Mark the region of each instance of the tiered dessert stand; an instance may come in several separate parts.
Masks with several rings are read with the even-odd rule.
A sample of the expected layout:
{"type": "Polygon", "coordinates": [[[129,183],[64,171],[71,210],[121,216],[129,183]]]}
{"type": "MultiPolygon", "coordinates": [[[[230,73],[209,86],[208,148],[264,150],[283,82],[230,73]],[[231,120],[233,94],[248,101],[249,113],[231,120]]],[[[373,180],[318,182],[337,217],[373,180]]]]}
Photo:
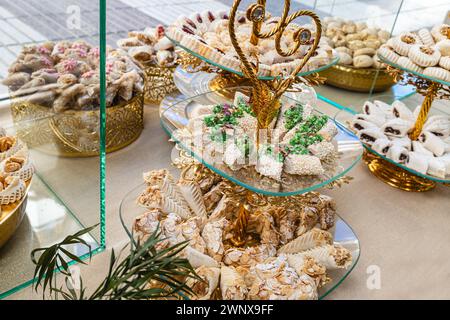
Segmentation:
{"type": "MultiPolygon", "coordinates": [[[[374,175],[386,183],[392,186],[403,190],[420,192],[433,189],[437,183],[450,184],[450,175],[443,178],[438,178],[427,174],[423,174],[413,170],[401,164],[395,162],[377,153],[369,147],[365,146],[366,149],[363,158],[369,169],[374,175]]],[[[424,96],[420,111],[413,130],[409,134],[410,140],[417,140],[429,115],[434,99],[450,99],[450,82],[445,81],[433,78],[397,65],[383,56],[379,55],[380,59],[388,65],[387,70],[396,82],[405,85],[411,85],[416,88],[416,92],[424,96]]]]}
{"type": "MultiPolygon", "coordinates": [[[[247,17],[254,25],[252,40],[256,46],[260,39],[282,34],[289,23],[300,16],[309,16],[316,25],[316,34],[314,40],[309,30],[300,28],[296,42],[298,50],[299,45],[311,45],[309,50],[291,75],[272,78],[268,77],[262,78],[257,76],[258,66],[251,64],[243,52],[236,38],[234,21],[241,0],[235,0],[229,15],[229,30],[231,41],[240,58],[243,72],[238,72],[213,63],[197,53],[182,47],[190,54],[184,57],[184,67],[199,71],[209,71],[198,74],[204,87],[197,95],[175,99],[175,101],[166,100],[162,102],[161,125],[178,145],[172,158],[176,167],[182,170],[190,166],[197,166],[197,172],[207,175],[218,174],[230,183],[229,193],[240,207],[234,226],[234,235],[231,241],[236,247],[245,246],[249,238],[246,231],[249,216],[255,208],[271,203],[283,206],[299,206],[308,196],[308,192],[324,187],[333,188],[349,182],[351,178],[344,175],[361,159],[363,149],[358,138],[343,126],[337,123],[339,133],[336,137],[338,154],[335,164],[326,170],[325,174],[318,176],[300,176],[296,179],[280,182],[255,175],[242,175],[237,171],[232,171],[224,165],[211,162],[177,139],[176,131],[186,128],[192,113],[196,108],[217,103],[232,102],[236,91],[249,95],[253,110],[257,110],[258,130],[267,128],[269,123],[273,120],[280,107],[280,102],[296,98],[286,93],[299,90],[294,84],[316,84],[323,81],[313,69],[305,74],[299,73],[317,48],[321,34],[321,24],[319,19],[312,11],[302,10],[289,15],[290,0],[286,0],[283,17],[268,34],[260,34],[260,29],[265,17],[265,0],[260,0],[248,8],[247,17]],[[203,62],[211,63],[206,68],[203,62]],[[217,74],[218,69],[222,70],[217,74]]],[[[332,275],[333,281],[322,288],[319,293],[322,298],[339,285],[356,265],[359,257],[359,241],[349,226],[337,216],[335,231],[335,241],[349,250],[353,256],[352,265],[346,270],[333,271],[332,275]]],[[[121,213],[129,211],[128,207],[135,207],[135,200],[144,186],[141,185],[129,193],[122,202],[121,213]]],[[[279,47],[278,52],[286,57],[294,54],[296,50],[284,52],[279,47]]],[[[186,86],[181,88],[181,92],[190,93],[186,86]]],[[[322,70],[338,61],[334,60],[322,70]]],[[[182,72],[180,66],[178,71],[182,72]]]]}

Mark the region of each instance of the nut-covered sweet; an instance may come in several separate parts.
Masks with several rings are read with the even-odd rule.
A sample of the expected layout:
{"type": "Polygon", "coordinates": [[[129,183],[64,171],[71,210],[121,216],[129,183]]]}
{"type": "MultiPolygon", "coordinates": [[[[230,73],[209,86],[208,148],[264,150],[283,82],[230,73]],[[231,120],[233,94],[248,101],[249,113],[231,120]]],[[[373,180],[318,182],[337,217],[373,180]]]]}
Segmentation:
{"type": "Polygon", "coordinates": [[[13,137],[9,137],[7,136],[5,137],[1,137],[0,140],[0,152],[5,152],[9,150],[14,144],[15,143],[15,139],[13,137]]]}

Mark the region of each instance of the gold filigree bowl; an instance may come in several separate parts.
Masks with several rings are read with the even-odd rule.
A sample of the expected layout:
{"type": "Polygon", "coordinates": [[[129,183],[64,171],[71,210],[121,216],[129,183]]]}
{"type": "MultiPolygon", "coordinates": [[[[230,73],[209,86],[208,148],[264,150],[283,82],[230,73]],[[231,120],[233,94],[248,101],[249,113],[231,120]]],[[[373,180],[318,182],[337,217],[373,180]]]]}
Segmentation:
{"type": "MultiPolygon", "coordinates": [[[[13,99],[11,105],[11,111],[17,134],[28,146],[48,154],[69,157],[82,157],[97,156],[100,151],[100,110],[68,110],[61,113],[55,113],[47,107],[22,101],[17,101],[13,99]]],[[[137,139],[143,130],[143,112],[144,98],[142,93],[133,97],[129,102],[106,108],[106,152],[112,152],[125,147],[137,139]]]]}
{"type": "Polygon", "coordinates": [[[31,180],[26,182],[26,187],[27,187],[25,196],[20,200],[12,204],[5,205],[1,205],[0,216],[0,248],[10,239],[18,228],[24,218],[27,204],[29,187],[31,183],[31,180]]]}
{"type": "Polygon", "coordinates": [[[327,78],[326,84],[336,87],[351,91],[362,92],[370,92],[373,87],[373,92],[381,92],[386,90],[393,86],[395,83],[391,76],[384,69],[368,68],[357,68],[341,65],[335,65],[320,72],[320,76],[327,78]]]}
{"type": "Polygon", "coordinates": [[[173,79],[173,74],[177,66],[165,67],[160,66],[153,64],[140,65],[144,72],[145,85],[144,90],[144,100],[145,104],[157,104],[163,100],[166,95],[171,93],[177,90],[176,86],[173,79]]]}

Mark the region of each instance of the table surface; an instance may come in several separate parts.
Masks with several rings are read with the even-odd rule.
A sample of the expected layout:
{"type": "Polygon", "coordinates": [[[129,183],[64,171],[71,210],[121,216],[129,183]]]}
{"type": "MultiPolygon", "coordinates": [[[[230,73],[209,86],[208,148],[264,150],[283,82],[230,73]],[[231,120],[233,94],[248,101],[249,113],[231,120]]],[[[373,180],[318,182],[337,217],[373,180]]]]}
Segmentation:
{"type": "MultiPolygon", "coordinates": [[[[362,161],[348,174],[354,177],[354,181],[340,189],[321,191],[334,197],[337,203],[339,213],[353,229],[359,238],[361,245],[361,255],[358,265],[344,282],[326,299],[450,299],[450,246],[450,188],[442,185],[431,191],[424,193],[410,193],[395,189],[380,181],[371,174],[362,161]],[[379,281],[379,287],[374,288],[374,279],[379,281]]],[[[111,249],[119,250],[127,241],[127,237],[120,223],[119,210],[120,203],[127,192],[142,183],[142,173],[149,170],[167,167],[170,161],[170,154],[174,144],[167,142],[168,137],[160,126],[157,106],[147,105],[145,111],[145,128],[139,139],[128,147],[107,156],[107,220],[107,251],[95,256],[88,267],[81,266],[81,274],[88,289],[94,289],[106,273],[111,249]]],[[[41,299],[40,295],[28,288],[9,297],[9,299],[41,299]]],[[[324,94],[347,94],[349,102],[353,94],[326,88],[320,91],[324,94]]],[[[333,115],[337,112],[332,106],[319,102],[329,115],[333,115]]],[[[132,219],[136,212],[125,212],[126,220],[132,219]]]]}

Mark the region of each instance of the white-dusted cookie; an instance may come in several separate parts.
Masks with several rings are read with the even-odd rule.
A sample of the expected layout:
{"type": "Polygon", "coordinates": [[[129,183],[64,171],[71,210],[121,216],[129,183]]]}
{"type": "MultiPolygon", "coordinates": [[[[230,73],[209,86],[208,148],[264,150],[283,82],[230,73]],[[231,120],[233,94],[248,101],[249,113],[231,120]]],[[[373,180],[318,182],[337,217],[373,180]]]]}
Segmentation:
{"type": "Polygon", "coordinates": [[[430,77],[439,79],[445,81],[450,81],[450,71],[447,70],[443,68],[437,67],[428,67],[423,70],[423,74],[430,77]]]}
{"type": "Polygon", "coordinates": [[[440,51],[435,47],[428,46],[422,45],[415,45],[410,48],[408,55],[411,61],[419,66],[424,67],[430,67],[434,66],[438,64],[441,57],[440,51]]]}
{"type": "Polygon", "coordinates": [[[419,37],[423,43],[424,44],[428,46],[431,46],[435,44],[435,42],[432,35],[428,29],[424,28],[422,29],[421,29],[417,32],[419,37]]]}
{"type": "Polygon", "coordinates": [[[368,55],[358,55],[360,56],[355,56],[353,59],[353,63],[356,68],[368,68],[372,66],[373,64],[373,58],[368,55]]]}
{"type": "Polygon", "coordinates": [[[372,56],[376,53],[375,49],[368,47],[370,48],[365,48],[356,50],[353,55],[354,57],[362,55],[372,56]]]}
{"type": "Polygon", "coordinates": [[[394,50],[393,48],[386,44],[387,45],[382,45],[377,51],[377,53],[386,59],[394,63],[398,63],[397,62],[400,57],[394,50]]]}
{"type": "Polygon", "coordinates": [[[413,62],[407,57],[402,56],[397,60],[397,64],[406,69],[411,70],[418,73],[422,73],[424,69],[413,62]]]}
{"type": "Polygon", "coordinates": [[[436,47],[440,52],[442,56],[450,56],[450,39],[445,39],[443,40],[442,40],[437,43],[436,42],[436,47]]]}
{"type": "Polygon", "coordinates": [[[407,33],[403,33],[399,36],[393,39],[392,44],[392,45],[396,52],[403,56],[407,56],[411,47],[412,46],[418,44],[422,44],[422,42],[419,37],[415,34],[414,33],[406,32],[407,33]]]}
{"type": "Polygon", "coordinates": [[[440,24],[442,25],[438,25],[434,26],[431,30],[431,33],[436,43],[440,41],[448,38],[448,34],[450,29],[450,25],[444,24],[440,24]]]}
{"type": "Polygon", "coordinates": [[[339,61],[340,64],[347,65],[352,65],[353,63],[353,58],[347,53],[343,51],[338,51],[339,61]]]}
{"type": "Polygon", "coordinates": [[[450,70],[450,56],[442,56],[440,60],[439,61],[439,66],[440,66],[445,69],[450,70]]]}

